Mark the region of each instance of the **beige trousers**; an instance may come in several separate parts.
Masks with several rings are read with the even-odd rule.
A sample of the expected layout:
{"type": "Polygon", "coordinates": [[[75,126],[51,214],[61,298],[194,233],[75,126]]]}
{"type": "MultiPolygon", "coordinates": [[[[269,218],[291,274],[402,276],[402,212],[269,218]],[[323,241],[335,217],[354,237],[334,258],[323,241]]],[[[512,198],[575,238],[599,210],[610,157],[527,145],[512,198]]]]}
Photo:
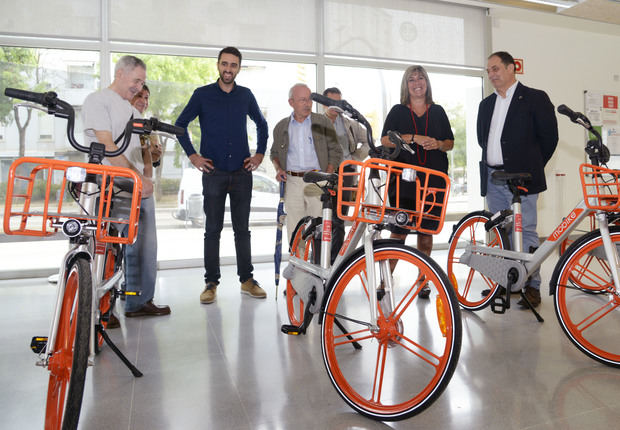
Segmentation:
{"type": "Polygon", "coordinates": [[[306,216],[318,217],[322,215],[322,205],[320,199],[321,190],[314,184],[308,184],[304,182],[302,177],[296,177],[288,174],[287,178],[285,192],[285,210],[287,214],[286,219],[287,234],[289,244],[295,228],[300,219],[306,216]]]}

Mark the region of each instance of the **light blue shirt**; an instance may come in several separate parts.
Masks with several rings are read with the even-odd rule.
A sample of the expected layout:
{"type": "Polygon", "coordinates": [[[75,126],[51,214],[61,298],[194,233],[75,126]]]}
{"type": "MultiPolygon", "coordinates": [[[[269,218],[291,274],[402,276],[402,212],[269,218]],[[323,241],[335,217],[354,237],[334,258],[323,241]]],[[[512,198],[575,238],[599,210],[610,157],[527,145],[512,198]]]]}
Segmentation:
{"type": "Polygon", "coordinates": [[[315,149],[312,135],[311,124],[311,117],[310,115],[301,123],[295,120],[293,114],[291,114],[288,130],[289,138],[289,146],[287,154],[287,168],[289,171],[302,172],[313,170],[320,170],[320,164],[315,149]]]}

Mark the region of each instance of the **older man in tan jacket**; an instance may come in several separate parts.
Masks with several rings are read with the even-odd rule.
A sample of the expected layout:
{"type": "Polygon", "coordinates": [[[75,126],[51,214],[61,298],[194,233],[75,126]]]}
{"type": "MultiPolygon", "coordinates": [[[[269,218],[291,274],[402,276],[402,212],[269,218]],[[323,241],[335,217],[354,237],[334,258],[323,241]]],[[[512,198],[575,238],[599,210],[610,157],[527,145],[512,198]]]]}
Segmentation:
{"type": "Polygon", "coordinates": [[[287,233],[289,241],[296,226],[300,219],[307,215],[314,216],[321,216],[321,204],[319,196],[314,190],[315,185],[303,183],[303,176],[305,172],[315,170],[333,173],[342,160],[342,149],[338,142],[336,132],[330,120],[323,115],[312,113],[311,90],[304,84],[296,84],[289,91],[289,103],[293,109],[292,115],[282,119],[275,127],[273,133],[273,143],[271,148],[270,157],[276,170],[276,180],[286,182],[285,201],[285,206],[287,214],[287,233]]]}

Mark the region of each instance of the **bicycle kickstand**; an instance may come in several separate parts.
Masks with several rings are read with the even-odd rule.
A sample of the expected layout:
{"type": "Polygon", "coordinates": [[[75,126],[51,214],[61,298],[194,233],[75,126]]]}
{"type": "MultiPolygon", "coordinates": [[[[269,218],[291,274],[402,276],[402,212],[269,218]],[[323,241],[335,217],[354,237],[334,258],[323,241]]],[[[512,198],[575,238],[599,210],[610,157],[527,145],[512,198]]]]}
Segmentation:
{"type": "Polygon", "coordinates": [[[544,320],[541,315],[537,312],[528,299],[522,290],[520,293],[520,295],[522,299],[533,313],[538,321],[543,324],[544,320]]]}
{"type": "Polygon", "coordinates": [[[282,325],[281,328],[282,333],[289,335],[293,335],[306,334],[306,330],[309,326],[313,317],[313,315],[310,309],[314,304],[316,300],[316,293],[314,290],[310,292],[308,303],[305,304],[304,315],[302,323],[298,326],[287,324],[282,325]]]}
{"type": "Polygon", "coordinates": [[[135,377],[142,377],[143,373],[136,368],[125,356],[120,350],[113,342],[108,335],[105,330],[102,326],[98,324],[96,328],[97,333],[101,334],[104,340],[111,349],[128,368],[135,377]]]}

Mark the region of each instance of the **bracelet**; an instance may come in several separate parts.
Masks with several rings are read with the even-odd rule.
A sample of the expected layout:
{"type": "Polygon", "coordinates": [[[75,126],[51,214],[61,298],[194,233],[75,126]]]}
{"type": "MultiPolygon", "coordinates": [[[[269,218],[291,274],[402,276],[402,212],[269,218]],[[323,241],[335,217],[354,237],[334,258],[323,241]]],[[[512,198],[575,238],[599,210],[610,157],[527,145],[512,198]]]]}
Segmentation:
{"type": "Polygon", "coordinates": [[[414,138],[415,134],[413,134],[410,143],[409,141],[410,145],[412,145],[414,144],[414,138]]]}

